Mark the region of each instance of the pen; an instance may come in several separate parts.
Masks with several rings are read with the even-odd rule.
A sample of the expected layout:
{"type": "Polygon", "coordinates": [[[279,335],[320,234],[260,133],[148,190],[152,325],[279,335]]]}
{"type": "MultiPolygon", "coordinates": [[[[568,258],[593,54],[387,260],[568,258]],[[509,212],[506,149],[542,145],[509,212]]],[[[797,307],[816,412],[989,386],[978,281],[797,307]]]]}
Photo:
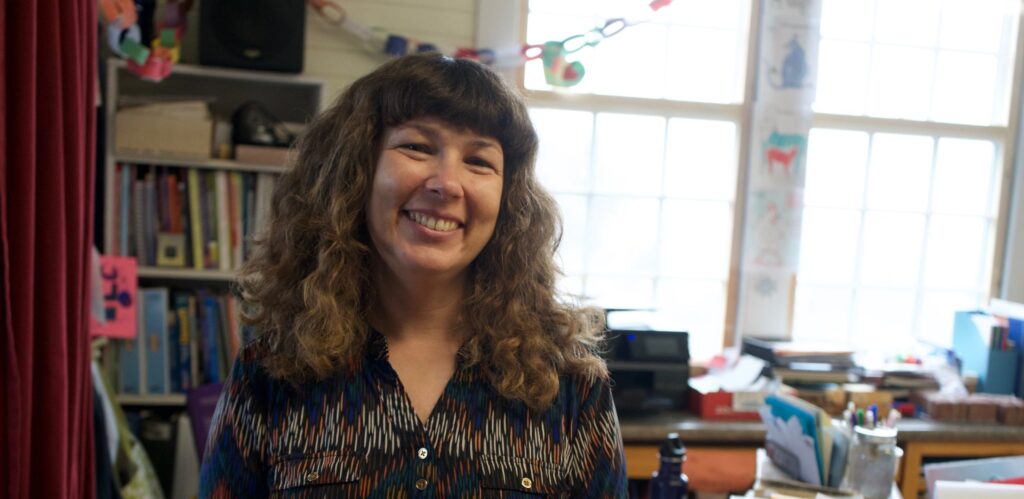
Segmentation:
{"type": "Polygon", "coordinates": [[[865,413],[865,427],[870,428],[874,428],[875,424],[875,420],[874,413],[870,410],[865,413]]]}
{"type": "Polygon", "coordinates": [[[864,415],[864,410],[862,409],[857,409],[857,425],[859,426],[863,426],[865,416],[864,415]]]}
{"type": "MultiPolygon", "coordinates": [[[[878,422],[880,421],[878,417],[878,408],[876,404],[872,404],[870,405],[869,406],[869,411],[871,414],[871,421],[874,422],[878,422]]],[[[874,425],[869,423],[869,427],[873,427],[874,425]]]]}

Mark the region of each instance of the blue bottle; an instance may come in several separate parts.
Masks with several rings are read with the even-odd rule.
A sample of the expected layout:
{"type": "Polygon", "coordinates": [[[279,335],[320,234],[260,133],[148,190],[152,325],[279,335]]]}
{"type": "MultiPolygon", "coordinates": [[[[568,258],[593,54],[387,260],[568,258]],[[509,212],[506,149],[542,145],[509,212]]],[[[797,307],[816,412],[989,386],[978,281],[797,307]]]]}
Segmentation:
{"type": "Polygon", "coordinates": [[[682,467],[685,460],[685,448],[677,433],[670,433],[659,450],[660,466],[659,470],[653,473],[650,485],[650,499],[678,499],[687,497],[688,485],[688,479],[682,471],[682,467]]]}

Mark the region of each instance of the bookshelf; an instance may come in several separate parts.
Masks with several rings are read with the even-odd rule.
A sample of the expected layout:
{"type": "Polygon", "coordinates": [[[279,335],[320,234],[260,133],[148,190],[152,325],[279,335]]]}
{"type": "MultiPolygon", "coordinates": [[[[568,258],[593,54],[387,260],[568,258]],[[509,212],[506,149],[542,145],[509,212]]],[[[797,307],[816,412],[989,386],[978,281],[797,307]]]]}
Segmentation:
{"type": "MultiPolygon", "coordinates": [[[[256,212],[268,206],[275,176],[286,171],[286,166],[214,158],[214,142],[230,141],[217,122],[230,123],[233,111],[248,101],[258,101],[281,122],[304,125],[322,109],[323,82],[304,76],[177,64],[171,75],[159,83],[145,82],[129,72],[124,60],[111,59],[106,62],[102,221],[104,254],[137,257],[139,326],[150,332],[153,322],[167,324],[158,336],[164,352],[155,362],[150,355],[148,337],[126,356],[124,341],[115,341],[104,351],[103,366],[120,406],[146,409],[183,410],[185,402],[184,388],[222,380],[231,356],[243,341],[236,318],[240,307],[228,294],[238,268],[251,251],[247,238],[259,230],[261,219],[256,212]],[[187,154],[118,150],[118,111],[125,103],[169,103],[196,102],[209,110],[210,150],[187,154]],[[137,373],[138,379],[123,385],[122,371],[137,373]],[[178,363],[181,349],[193,363],[178,363]],[[209,344],[217,344],[216,350],[207,350],[209,344]],[[211,357],[220,361],[210,365],[211,357]]],[[[167,128],[167,135],[153,134],[154,151],[175,149],[159,147],[176,139],[176,129],[167,128]]]]}

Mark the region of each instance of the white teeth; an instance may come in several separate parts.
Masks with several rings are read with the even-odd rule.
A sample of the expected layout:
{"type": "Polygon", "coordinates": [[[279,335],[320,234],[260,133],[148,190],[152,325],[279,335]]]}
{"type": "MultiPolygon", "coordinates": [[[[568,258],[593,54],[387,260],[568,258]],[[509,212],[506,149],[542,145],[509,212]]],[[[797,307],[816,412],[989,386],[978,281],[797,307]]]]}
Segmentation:
{"type": "Polygon", "coordinates": [[[408,212],[410,219],[421,225],[437,231],[446,232],[454,230],[458,227],[457,223],[452,221],[434,218],[422,213],[409,211],[411,212],[408,212]]]}

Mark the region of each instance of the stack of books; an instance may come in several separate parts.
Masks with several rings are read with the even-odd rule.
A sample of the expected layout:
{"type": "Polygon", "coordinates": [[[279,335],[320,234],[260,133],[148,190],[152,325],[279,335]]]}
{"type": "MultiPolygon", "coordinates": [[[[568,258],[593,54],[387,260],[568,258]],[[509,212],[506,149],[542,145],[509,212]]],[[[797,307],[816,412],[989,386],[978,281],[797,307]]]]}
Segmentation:
{"type": "Polygon", "coordinates": [[[852,350],[845,346],[832,344],[778,341],[744,337],[741,352],[763,359],[771,366],[774,377],[789,385],[815,385],[832,383],[837,384],[856,382],[860,380],[860,372],[854,362],[852,350]]]}

